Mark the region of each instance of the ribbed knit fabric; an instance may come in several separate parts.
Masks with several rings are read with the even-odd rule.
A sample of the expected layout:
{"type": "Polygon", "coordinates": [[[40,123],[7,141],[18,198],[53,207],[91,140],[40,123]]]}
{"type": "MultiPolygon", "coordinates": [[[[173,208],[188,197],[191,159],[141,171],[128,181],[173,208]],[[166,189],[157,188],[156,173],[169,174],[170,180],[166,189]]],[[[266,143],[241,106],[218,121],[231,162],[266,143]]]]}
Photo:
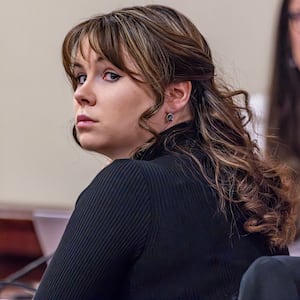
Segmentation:
{"type": "MultiPolygon", "coordinates": [[[[192,176],[185,156],[167,153],[159,143],[140,156],[139,160],[121,159],[115,161],[101,171],[86,189],[80,195],[75,208],[59,246],[45,274],[35,297],[36,300],[92,299],[115,300],[220,300],[233,299],[238,292],[240,279],[253,260],[262,255],[283,254],[288,253],[269,249],[263,237],[257,234],[246,234],[240,225],[233,227],[231,219],[226,220],[223,214],[218,211],[218,199],[215,193],[201,176],[192,176]]],[[[197,156],[201,160],[205,155],[199,151],[197,156]]],[[[184,138],[193,140],[194,136],[184,138]]]]}

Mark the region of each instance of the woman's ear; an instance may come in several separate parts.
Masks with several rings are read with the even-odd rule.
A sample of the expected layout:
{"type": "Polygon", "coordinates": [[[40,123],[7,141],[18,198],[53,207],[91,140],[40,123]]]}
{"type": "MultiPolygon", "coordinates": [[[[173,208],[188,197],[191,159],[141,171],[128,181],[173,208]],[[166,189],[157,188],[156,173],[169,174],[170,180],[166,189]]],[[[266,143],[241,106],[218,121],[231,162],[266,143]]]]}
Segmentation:
{"type": "Polygon", "coordinates": [[[179,112],[184,111],[189,107],[188,103],[190,98],[192,87],[192,85],[190,81],[184,81],[182,82],[172,83],[167,86],[165,93],[165,97],[164,102],[165,106],[165,110],[174,114],[181,113],[179,112]]]}

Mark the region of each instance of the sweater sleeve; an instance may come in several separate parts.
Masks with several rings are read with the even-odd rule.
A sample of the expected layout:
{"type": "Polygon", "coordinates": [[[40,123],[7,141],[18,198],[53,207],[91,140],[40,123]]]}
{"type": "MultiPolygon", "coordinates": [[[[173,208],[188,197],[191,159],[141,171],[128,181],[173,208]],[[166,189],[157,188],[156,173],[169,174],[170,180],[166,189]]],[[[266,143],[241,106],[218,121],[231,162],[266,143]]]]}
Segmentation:
{"type": "Polygon", "coordinates": [[[91,299],[115,299],[123,284],[130,267],[142,252],[145,242],[150,221],[149,195],[146,183],[141,172],[135,162],[130,160],[117,160],[101,171],[87,188],[83,191],[79,197],[73,213],[54,256],[43,277],[34,299],[38,300],[91,299]]]}

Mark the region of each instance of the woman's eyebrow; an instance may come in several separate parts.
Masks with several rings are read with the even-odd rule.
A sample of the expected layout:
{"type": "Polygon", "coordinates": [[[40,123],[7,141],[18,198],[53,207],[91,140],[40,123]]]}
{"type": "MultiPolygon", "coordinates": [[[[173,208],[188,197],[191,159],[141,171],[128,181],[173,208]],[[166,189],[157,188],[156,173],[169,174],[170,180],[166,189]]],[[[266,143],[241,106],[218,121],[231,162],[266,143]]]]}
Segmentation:
{"type": "MultiPolygon", "coordinates": [[[[109,61],[108,60],[100,56],[96,58],[94,62],[95,63],[100,63],[105,61],[109,61]]],[[[83,68],[83,66],[80,62],[76,61],[74,61],[74,63],[72,65],[73,68],[77,67],[78,68],[83,68]]]]}
{"type": "Polygon", "coordinates": [[[74,62],[73,64],[72,62],[72,69],[77,68],[83,68],[83,65],[78,62],[74,62]]]}

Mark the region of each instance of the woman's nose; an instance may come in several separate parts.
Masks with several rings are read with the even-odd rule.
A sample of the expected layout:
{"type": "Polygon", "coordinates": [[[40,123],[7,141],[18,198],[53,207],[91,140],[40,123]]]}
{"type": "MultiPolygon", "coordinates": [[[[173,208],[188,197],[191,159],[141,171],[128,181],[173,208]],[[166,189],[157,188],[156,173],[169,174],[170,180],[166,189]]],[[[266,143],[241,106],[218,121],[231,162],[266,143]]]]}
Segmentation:
{"type": "Polygon", "coordinates": [[[77,88],[74,93],[74,98],[78,103],[80,105],[88,105],[92,106],[95,105],[96,101],[96,96],[90,84],[86,81],[85,83],[78,87],[77,88]]]}

